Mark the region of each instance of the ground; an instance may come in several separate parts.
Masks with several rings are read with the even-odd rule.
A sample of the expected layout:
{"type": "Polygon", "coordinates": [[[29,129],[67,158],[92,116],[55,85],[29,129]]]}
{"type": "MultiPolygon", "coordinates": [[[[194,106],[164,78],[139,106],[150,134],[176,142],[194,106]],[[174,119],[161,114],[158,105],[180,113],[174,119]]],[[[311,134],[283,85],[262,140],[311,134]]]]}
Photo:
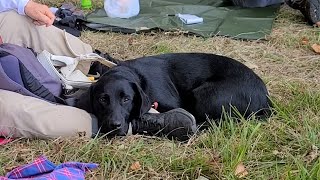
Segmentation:
{"type": "MultiPolygon", "coordinates": [[[[244,41],[221,37],[205,38],[160,32],[146,34],[130,35],[111,33],[95,33],[87,31],[83,33],[81,39],[99,50],[110,53],[116,58],[125,59],[147,55],[171,52],[208,52],[230,56],[246,64],[259,74],[266,83],[275,104],[275,114],[265,122],[253,120],[237,123],[226,121],[220,125],[215,125],[209,130],[193,137],[186,144],[154,137],[134,136],[109,140],[102,138],[90,140],[84,138],[45,140],[36,140],[20,139],[0,149],[0,175],[4,175],[8,171],[14,167],[31,161],[40,155],[44,155],[56,163],[71,161],[94,162],[99,164],[99,168],[87,174],[87,179],[196,179],[200,177],[210,179],[236,179],[240,177],[244,179],[320,179],[320,161],[319,157],[320,139],[320,56],[313,51],[311,47],[314,43],[319,43],[320,35],[320,29],[307,25],[300,13],[283,5],[276,20],[272,33],[265,41],[244,41]]],[[[49,5],[57,5],[64,1],[42,0],[49,5]]],[[[102,1],[95,0],[94,5],[98,7],[102,5],[102,1]]]]}

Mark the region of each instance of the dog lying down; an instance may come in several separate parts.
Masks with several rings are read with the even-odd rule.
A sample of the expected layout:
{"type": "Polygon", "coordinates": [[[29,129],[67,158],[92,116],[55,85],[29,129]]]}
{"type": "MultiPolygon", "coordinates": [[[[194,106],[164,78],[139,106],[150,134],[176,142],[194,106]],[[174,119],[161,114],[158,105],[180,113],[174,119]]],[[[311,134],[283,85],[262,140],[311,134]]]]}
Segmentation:
{"type": "Polygon", "coordinates": [[[79,99],[76,106],[89,112],[97,116],[100,129],[100,133],[109,133],[112,135],[125,135],[129,127],[129,123],[134,119],[139,120],[152,106],[155,101],[158,105],[157,110],[160,112],[165,112],[177,108],[182,108],[188,111],[195,117],[197,124],[203,123],[208,120],[218,120],[222,117],[223,111],[229,114],[235,114],[234,109],[236,109],[242,116],[247,117],[253,114],[265,117],[271,114],[270,108],[271,104],[268,98],[268,92],[264,83],[253,71],[244,65],[237,61],[227,57],[212,54],[198,53],[173,53],[154,56],[144,57],[121,62],[117,66],[110,69],[94,84],[79,99]]]}

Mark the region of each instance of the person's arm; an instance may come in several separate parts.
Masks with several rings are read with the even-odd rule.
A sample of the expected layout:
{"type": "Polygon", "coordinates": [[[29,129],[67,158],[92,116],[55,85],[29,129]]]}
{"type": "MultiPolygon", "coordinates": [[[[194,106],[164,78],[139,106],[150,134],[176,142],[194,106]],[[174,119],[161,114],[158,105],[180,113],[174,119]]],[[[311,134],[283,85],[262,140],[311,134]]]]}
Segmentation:
{"type": "Polygon", "coordinates": [[[53,24],[55,17],[55,16],[46,5],[40,4],[35,2],[31,0],[0,0],[0,12],[3,12],[9,10],[16,10],[19,14],[28,16],[35,21],[33,23],[40,26],[43,25],[49,26],[53,24]]]}
{"type": "Polygon", "coordinates": [[[25,15],[25,7],[29,1],[30,0],[0,0],[0,12],[2,12],[10,10],[14,10],[18,12],[19,14],[24,15],[25,15]]]}

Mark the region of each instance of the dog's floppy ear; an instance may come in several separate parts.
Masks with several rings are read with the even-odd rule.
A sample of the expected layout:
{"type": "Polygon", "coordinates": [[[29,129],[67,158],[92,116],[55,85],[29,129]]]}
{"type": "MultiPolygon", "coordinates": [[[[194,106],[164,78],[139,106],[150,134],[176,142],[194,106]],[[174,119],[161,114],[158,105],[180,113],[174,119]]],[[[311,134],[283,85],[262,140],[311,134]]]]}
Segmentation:
{"type": "Polygon", "coordinates": [[[90,86],[86,92],[85,92],[77,98],[76,103],[76,107],[84,110],[88,112],[88,113],[92,113],[93,111],[93,101],[92,103],[93,97],[93,88],[95,87],[91,86],[90,86]]]}
{"type": "Polygon", "coordinates": [[[135,92],[134,103],[134,105],[131,116],[133,116],[133,118],[138,117],[142,117],[140,116],[146,113],[150,110],[151,106],[151,104],[148,97],[147,96],[143,91],[141,87],[136,83],[131,83],[132,86],[135,92]]]}

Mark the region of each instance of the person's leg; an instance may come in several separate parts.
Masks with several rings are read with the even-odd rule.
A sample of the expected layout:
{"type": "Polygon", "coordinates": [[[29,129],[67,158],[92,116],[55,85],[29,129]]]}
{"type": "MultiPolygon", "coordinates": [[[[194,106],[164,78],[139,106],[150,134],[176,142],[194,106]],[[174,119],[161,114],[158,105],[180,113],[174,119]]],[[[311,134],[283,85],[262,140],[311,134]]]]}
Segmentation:
{"type": "Polygon", "coordinates": [[[91,116],[85,111],[72,107],[60,105],[56,105],[36,98],[21,95],[10,91],[0,90],[0,136],[18,137],[37,138],[52,138],[61,137],[76,136],[80,134],[91,138],[93,125],[91,116]]]}
{"type": "Polygon", "coordinates": [[[291,8],[295,9],[299,9],[303,6],[305,6],[306,0],[285,0],[286,4],[290,6],[291,8]]]}
{"type": "MultiPolygon", "coordinates": [[[[48,27],[42,26],[37,26],[33,24],[31,19],[25,16],[17,14],[15,11],[9,11],[7,12],[0,13],[0,33],[4,42],[32,48],[39,53],[45,50],[53,54],[74,57],[74,55],[66,44],[64,31],[53,26],[48,27]]],[[[86,44],[76,37],[72,35],[67,33],[67,38],[73,51],[78,54],[82,54],[91,53],[92,49],[90,45],[86,44]]]]}
{"type": "MultiPolygon", "coordinates": [[[[75,54],[83,54],[92,53],[92,47],[71,34],[63,32],[64,31],[53,26],[48,27],[42,26],[38,26],[34,25],[31,19],[25,16],[19,14],[14,11],[9,11],[0,13],[0,35],[4,43],[9,43],[31,48],[36,52],[40,53],[44,50],[46,50],[52,54],[57,55],[69,56],[70,57],[75,57],[75,54]]],[[[84,63],[77,67],[86,74],[89,70],[90,65],[88,63],[84,63]]]]}
{"type": "Polygon", "coordinates": [[[285,0],[286,4],[290,6],[291,8],[300,10],[301,12],[305,17],[308,23],[312,25],[317,24],[319,27],[320,17],[320,0],[285,0]]]}
{"type": "MultiPolygon", "coordinates": [[[[258,7],[264,7],[269,6],[275,4],[279,4],[284,2],[284,0],[231,0],[232,2],[234,5],[242,7],[247,7],[251,8],[258,7]]],[[[227,0],[229,1],[231,1],[229,0],[227,0]]]]}
{"type": "MultiPolygon", "coordinates": [[[[35,98],[4,90],[0,90],[0,136],[11,137],[40,138],[49,138],[66,137],[82,135],[89,137],[99,132],[97,125],[96,119],[83,110],[68,106],[54,104],[35,98]]],[[[188,112],[180,108],[179,108],[163,113],[158,113],[156,110],[152,109],[148,113],[143,115],[140,119],[132,121],[132,134],[143,134],[163,136],[180,140],[186,140],[191,136],[196,133],[196,122],[193,116],[188,112]]]]}

